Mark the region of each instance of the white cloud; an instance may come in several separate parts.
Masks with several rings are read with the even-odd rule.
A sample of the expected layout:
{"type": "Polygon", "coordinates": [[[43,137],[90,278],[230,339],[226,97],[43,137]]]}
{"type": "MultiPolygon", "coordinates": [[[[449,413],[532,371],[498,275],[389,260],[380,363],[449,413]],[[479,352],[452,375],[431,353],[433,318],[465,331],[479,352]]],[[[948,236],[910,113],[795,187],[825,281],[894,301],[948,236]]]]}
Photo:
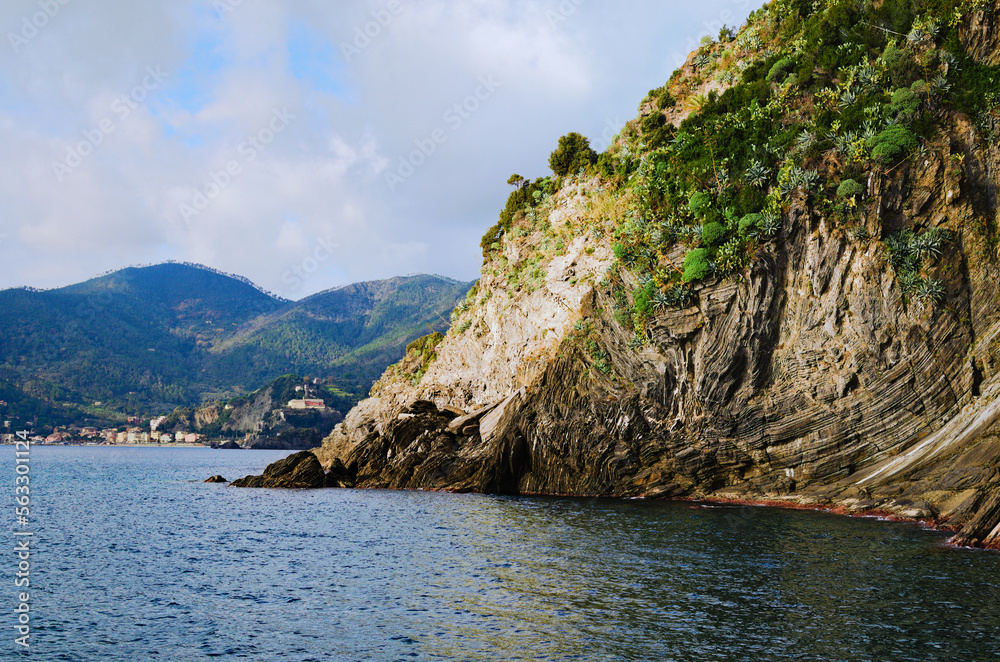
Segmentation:
{"type": "MultiPolygon", "coordinates": [[[[70,2],[15,51],[8,36],[0,46],[0,233],[0,288],[24,284],[46,287],[68,284],[112,268],[167,259],[192,260],[248,276],[265,287],[297,297],[351,281],[430,271],[468,280],[477,277],[480,258],[478,239],[504,204],[510,172],[541,177],[558,136],[576,130],[596,141],[631,117],[642,95],[668,78],[674,54],[726,17],[745,16],[760,1],[710,0],[699,4],[638,0],[626,7],[587,0],[400,0],[400,11],[388,13],[389,1],[248,0],[219,17],[208,0],[148,0],[141,3],[70,2]],[[384,178],[437,129],[446,137],[404,183],[391,190],[384,178]],[[293,26],[304,26],[331,62],[300,62],[287,46],[293,26]],[[309,261],[320,245],[337,246],[293,288],[287,274],[309,261]],[[367,28],[372,35],[346,62],[340,49],[367,28]],[[194,217],[183,214],[200,193],[213,198],[194,217]],[[295,116],[277,132],[271,122],[284,111],[295,116]],[[473,111],[449,114],[480,92],[473,111]],[[148,78],[151,70],[166,73],[165,80],[148,78]],[[138,89],[141,100],[121,100],[138,89]],[[482,78],[496,83],[483,94],[482,78]]],[[[9,0],[0,7],[0,32],[16,34],[38,9],[37,0],[9,0]]]]}

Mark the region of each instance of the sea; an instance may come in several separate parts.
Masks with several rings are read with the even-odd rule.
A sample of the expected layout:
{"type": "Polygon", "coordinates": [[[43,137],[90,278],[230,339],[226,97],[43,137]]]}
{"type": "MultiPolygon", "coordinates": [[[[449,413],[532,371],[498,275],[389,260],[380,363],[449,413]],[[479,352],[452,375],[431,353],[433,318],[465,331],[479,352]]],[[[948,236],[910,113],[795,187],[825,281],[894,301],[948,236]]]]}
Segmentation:
{"type": "Polygon", "coordinates": [[[14,446],[0,448],[6,542],[0,576],[0,659],[55,662],[248,660],[255,661],[565,660],[608,661],[994,661],[1000,659],[1000,554],[946,548],[947,534],[913,525],[811,512],[697,503],[609,499],[530,498],[403,491],[355,490],[286,491],[241,489],[202,482],[216,473],[231,479],[258,472],[288,452],[104,447],[31,447],[28,474],[18,471],[14,446]],[[29,515],[19,523],[15,518],[17,475],[30,476],[29,515]]]}

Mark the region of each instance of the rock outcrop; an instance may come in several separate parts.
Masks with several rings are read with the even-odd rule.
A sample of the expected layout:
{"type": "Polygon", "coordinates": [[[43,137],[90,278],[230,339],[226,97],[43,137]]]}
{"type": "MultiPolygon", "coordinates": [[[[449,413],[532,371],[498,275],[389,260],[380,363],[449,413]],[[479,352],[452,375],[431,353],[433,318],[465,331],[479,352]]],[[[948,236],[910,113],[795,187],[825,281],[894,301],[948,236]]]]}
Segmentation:
{"type": "MultiPolygon", "coordinates": [[[[784,502],[927,520],[957,531],[956,544],[1000,548],[1000,262],[997,203],[1000,162],[998,145],[955,109],[932,107],[940,131],[917,156],[891,170],[873,167],[855,226],[847,226],[798,187],[782,209],[781,226],[773,240],[762,242],[746,269],[726,279],[696,281],[686,308],[657,307],[637,333],[620,314],[622,292],[640,291],[644,283],[616,260],[612,236],[632,213],[629,200],[608,197],[595,179],[571,179],[548,204],[545,223],[521,214],[485,262],[478,289],[456,313],[455,324],[421,372],[407,372],[407,360],[387,373],[314,453],[324,466],[353,479],[357,486],[532,494],[686,497],[784,502]],[[942,290],[937,297],[908,296],[885,243],[906,230],[917,236],[933,228],[950,238],[920,266],[942,290]]],[[[960,36],[973,59],[989,64],[997,59],[996,9],[967,15],[960,36]]],[[[682,245],[660,254],[660,264],[679,268],[687,249],[682,245]]]]}
{"type": "Polygon", "coordinates": [[[311,451],[301,451],[268,465],[261,476],[248,476],[230,483],[230,487],[275,488],[306,489],[322,488],[327,486],[326,475],[320,463],[311,451]]]}

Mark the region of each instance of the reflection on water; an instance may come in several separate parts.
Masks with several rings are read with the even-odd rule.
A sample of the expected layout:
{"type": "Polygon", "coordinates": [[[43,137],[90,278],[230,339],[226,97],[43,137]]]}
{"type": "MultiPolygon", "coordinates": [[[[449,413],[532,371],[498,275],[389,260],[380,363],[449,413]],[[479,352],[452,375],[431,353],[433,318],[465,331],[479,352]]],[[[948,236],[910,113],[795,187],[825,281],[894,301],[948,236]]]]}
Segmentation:
{"type": "Polygon", "coordinates": [[[198,482],[217,472],[231,478],[257,471],[281,453],[192,450],[43,448],[33,452],[33,478],[38,484],[37,631],[32,653],[45,660],[699,660],[993,660],[1000,645],[1000,555],[942,549],[943,536],[911,526],[804,512],[635,501],[540,499],[375,491],[283,492],[235,489],[198,482]]]}

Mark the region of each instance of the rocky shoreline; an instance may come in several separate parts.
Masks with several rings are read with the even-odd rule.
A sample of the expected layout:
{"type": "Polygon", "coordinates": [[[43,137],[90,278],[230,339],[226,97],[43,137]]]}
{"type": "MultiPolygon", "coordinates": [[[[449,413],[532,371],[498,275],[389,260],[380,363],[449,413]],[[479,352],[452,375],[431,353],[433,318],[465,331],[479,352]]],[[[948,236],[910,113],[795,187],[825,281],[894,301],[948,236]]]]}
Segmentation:
{"type": "MultiPolygon", "coordinates": [[[[452,315],[453,328],[432,350],[411,353],[386,373],[324,441],[307,473],[317,487],[323,470],[333,470],[357,487],[516,494],[668,498],[787,504],[928,521],[955,531],[954,544],[1000,550],[1000,145],[985,122],[914,81],[890,85],[890,60],[933,62],[945,83],[956,71],[930,36],[919,31],[860,62],[824,72],[808,67],[802,73],[822,78],[819,93],[790,73],[796,58],[752,52],[752,38],[704,45],[663,89],[650,96],[604,157],[607,169],[533,182],[532,203],[516,198],[484,240],[482,279],[452,315]],[[765,104],[788,124],[786,148],[772,166],[701,172],[696,131],[755,123],[735,97],[765,104]],[[870,114],[881,119],[867,142],[824,123],[860,98],[869,94],[870,114]],[[706,67],[744,58],[757,64],[724,83],[706,77],[706,67]],[[897,146],[890,169],[874,144],[882,133],[911,137],[912,152],[897,146]],[[742,205],[761,210],[741,216],[726,205],[742,205]],[[661,148],[648,147],[657,134],[673,139],[661,148]],[[860,142],[852,159],[845,158],[849,138],[860,142]],[[863,74],[869,90],[862,93],[855,79],[863,74]],[[891,109],[907,99],[913,110],[891,109]]],[[[1000,34],[994,28],[1000,1],[956,15],[951,59],[989,71],[1000,65],[1000,34]]],[[[743,31],[775,40],[784,16],[769,16],[769,6],[743,31]]],[[[734,159],[748,160],[747,146],[734,137],[728,146],[734,159]]]]}

